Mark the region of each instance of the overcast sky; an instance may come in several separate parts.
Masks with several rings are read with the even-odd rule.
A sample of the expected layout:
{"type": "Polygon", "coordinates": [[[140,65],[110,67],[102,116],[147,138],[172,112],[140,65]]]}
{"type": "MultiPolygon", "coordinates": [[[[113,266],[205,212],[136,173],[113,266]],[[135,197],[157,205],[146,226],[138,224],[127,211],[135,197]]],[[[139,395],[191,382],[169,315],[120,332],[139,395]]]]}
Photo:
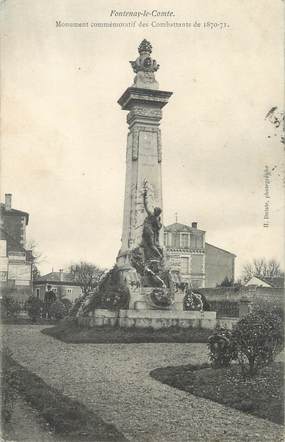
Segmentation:
{"type": "MultiPolygon", "coordinates": [[[[137,48],[143,38],[150,40],[153,46],[153,56],[161,66],[156,75],[162,89],[174,92],[164,110],[162,123],[164,224],[174,223],[176,211],[179,222],[187,224],[197,220],[199,228],[206,230],[206,241],[237,254],[237,275],[244,262],[260,256],[282,260],[283,244],[283,209],[284,205],[282,181],[284,174],[283,152],[279,133],[264,117],[272,105],[282,109],[283,59],[283,1],[253,0],[154,1],[52,0],[1,1],[1,16],[3,29],[2,50],[2,175],[1,198],[6,193],[13,193],[13,207],[30,213],[28,237],[36,241],[45,258],[40,267],[43,274],[61,268],[67,268],[70,263],[79,260],[88,260],[103,266],[112,266],[120,247],[123,211],[126,138],[127,134],[126,113],[120,109],[117,100],[132,83],[134,75],[128,61],[138,57],[137,48]],[[201,28],[91,28],[91,22],[127,22],[139,19],[109,18],[111,10],[171,10],[176,15],[168,21],[202,23],[201,28]],[[272,170],[269,187],[269,228],[263,228],[264,208],[264,166],[272,170]],[[56,19],[65,22],[89,22],[89,28],[55,28],[56,19]],[[203,27],[204,21],[228,23],[229,28],[214,30],[203,27]]],[[[168,20],[147,18],[144,22],[168,20]]]]}

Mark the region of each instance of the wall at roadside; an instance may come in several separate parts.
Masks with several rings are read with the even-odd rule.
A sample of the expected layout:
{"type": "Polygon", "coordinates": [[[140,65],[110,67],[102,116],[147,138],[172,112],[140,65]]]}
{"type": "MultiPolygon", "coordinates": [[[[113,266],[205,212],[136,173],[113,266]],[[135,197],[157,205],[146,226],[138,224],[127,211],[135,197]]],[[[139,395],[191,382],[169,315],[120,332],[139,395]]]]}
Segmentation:
{"type": "Polygon", "coordinates": [[[220,287],[218,288],[203,288],[199,289],[199,292],[203,293],[209,303],[211,308],[217,312],[217,318],[228,317],[239,317],[239,311],[240,301],[246,298],[249,300],[250,305],[256,305],[269,302],[271,304],[276,307],[283,306],[284,300],[284,288],[244,287],[239,288],[229,287],[220,287]]]}

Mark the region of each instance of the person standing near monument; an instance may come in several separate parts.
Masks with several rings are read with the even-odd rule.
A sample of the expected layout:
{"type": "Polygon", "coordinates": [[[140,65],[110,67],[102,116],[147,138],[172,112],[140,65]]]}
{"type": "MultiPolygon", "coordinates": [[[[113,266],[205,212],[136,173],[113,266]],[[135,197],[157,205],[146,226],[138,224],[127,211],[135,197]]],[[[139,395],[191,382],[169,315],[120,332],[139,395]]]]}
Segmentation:
{"type": "Polygon", "coordinates": [[[44,302],[44,310],[49,320],[51,318],[50,313],[50,308],[52,304],[56,301],[56,296],[54,292],[51,288],[51,286],[48,286],[47,289],[46,293],[45,291],[44,302]]]}

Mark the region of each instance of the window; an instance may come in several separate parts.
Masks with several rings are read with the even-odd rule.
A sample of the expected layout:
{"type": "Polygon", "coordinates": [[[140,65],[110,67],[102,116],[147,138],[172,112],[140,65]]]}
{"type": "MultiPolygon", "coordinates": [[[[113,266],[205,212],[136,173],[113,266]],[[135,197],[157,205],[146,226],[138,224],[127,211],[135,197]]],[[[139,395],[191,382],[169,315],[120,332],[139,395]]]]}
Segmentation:
{"type": "Polygon", "coordinates": [[[170,247],[171,245],[171,233],[169,232],[165,232],[164,235],[164,244],[167,248],[167,246],[170,247]]]}
{"type": "Polygon", "coordinates": [[[173,232],[172,235],[172,245],[176,248],[180,248],[180,233],[178,232],[173,232]]]}
{"type": "Polygon", "coordinates": [[[203,236],[201,235],[191,235],[191,248],[194,249],[199,249],[203,248],[203,236]]]}
{"type": "Polygon", "coordinates": [[[189,272],[189,258],[187,257],[181,257],[181,273],[184,274],[190,273],[189,272]]]}
{"type": "Polygon", "coordinates": [[[40,288],[36,288],[36,297],[39,298],[40,294],[40,288]]]}
{"type": "Polygon", "coordinates": [[[164,234],[164,245],[167,246],[168,246],[168,234],[166,231],[164,234]]]}
{"type": "Polygon", "coordinates": [[[183,248],[187,248],[189,247],[189,243],[188,238],[189,240],[189,235],[186,233],[182,233],[181,236],[181,247],[183,248]]]}
{"type": "Polygon", "coordinates": [[[72,292],[72,288],[68,288],[67,291],[68,294],[71,294],[72,292]]]}
{"type": "Polygon", "coordinates": [[[3,281],[7,281],[7,272],[5,271],[0,271],[0,280],[3,281]]]}

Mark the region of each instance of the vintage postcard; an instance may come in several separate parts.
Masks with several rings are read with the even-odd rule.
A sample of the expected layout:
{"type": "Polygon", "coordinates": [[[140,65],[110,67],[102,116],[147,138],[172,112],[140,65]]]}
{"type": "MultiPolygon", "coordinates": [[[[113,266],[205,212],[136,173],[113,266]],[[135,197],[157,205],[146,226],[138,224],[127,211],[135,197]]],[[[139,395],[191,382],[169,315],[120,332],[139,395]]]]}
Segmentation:
{"type": "Polygon", "coordinates": [[[182,1],[120,0],[4,0],[0,2],[1,24],[1,230],[0,246],[2,395],[1,441],[135,441],[142,442],[225,441],[282,441],[284,433],[283,369],[284,363],[284,0],[250,0],[182,1]]]}

